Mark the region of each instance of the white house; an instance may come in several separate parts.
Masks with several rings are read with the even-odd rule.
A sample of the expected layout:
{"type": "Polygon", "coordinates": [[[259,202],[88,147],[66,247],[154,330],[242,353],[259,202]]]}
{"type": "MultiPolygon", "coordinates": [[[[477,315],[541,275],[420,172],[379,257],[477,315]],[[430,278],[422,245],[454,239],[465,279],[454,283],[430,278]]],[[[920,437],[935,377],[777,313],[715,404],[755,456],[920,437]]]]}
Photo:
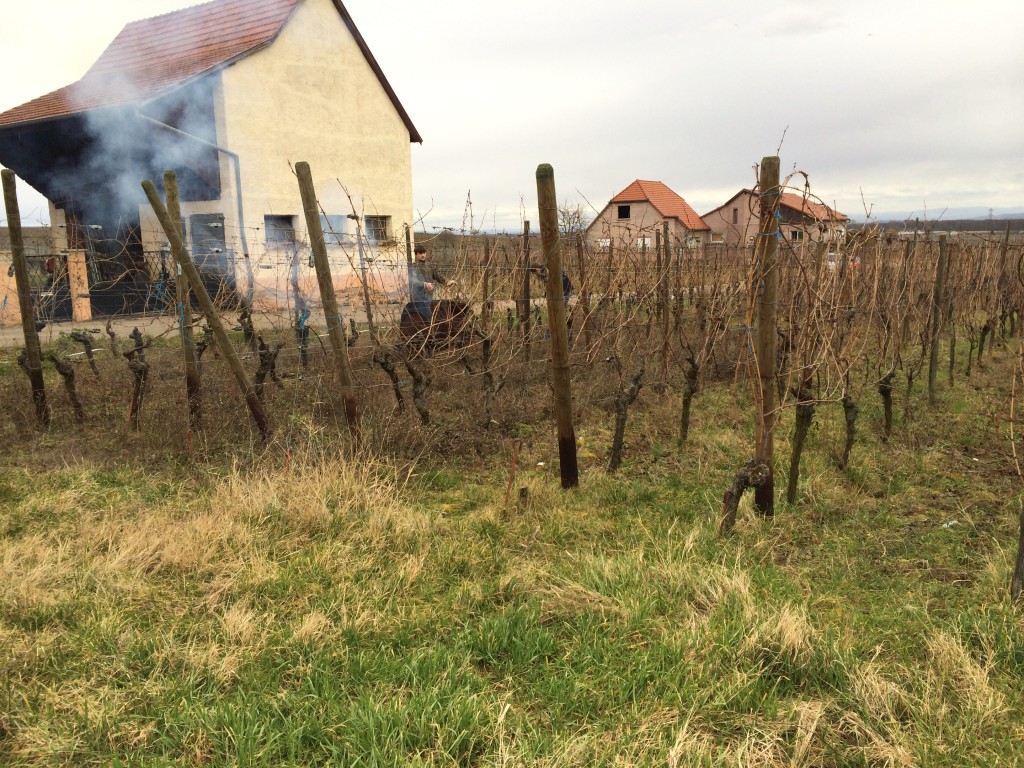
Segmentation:
{"type": "Polygon", "coordinates": [[[413,221],[411,144],[422,139],[340,0],[214,0],[208,3],[128,24],[78,82],[0,114],[0,161],[49,198],[55,250],[86,261],[95,311],[114,311],[103,305],[103,286],[110,286],[111,304],[126,307],[126,298],[113,287],[155,282],[163,268],[155,260],[166,240],[140,188],[147,177],[161,187],[164,170],[177,171],[187,241],[198,265],[211,280],[228,281],[262,267],[276,270],[306,233],[293,163],[309,161],[322,207],[330,245],[352,240],[357,222],[371,243],[390,241],[413,221]]]}

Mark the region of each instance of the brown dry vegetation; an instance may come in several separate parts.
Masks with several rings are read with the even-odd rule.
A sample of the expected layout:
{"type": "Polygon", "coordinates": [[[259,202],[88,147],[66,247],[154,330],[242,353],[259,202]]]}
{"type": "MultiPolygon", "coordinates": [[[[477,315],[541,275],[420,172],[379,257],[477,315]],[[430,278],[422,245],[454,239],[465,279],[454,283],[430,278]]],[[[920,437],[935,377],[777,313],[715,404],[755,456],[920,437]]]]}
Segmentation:
{"type": "MultiPolygon", "coordinates": [[[[1014,765],[1024,733],[1024,621],[1007,597],[1016,531],[1018,482],[1008,457],[1007,407],[1016,352],[1007,331],[965,377],[960,358],[954,387],[940,376],[937,408],[927,408],[918,376],[887,440],[877,381],[893,367],[904,373],[922,363],[925,313],[905,296],[930,296],[924,250],[918,263],[878,242],[861,245],[857,272],[836,283],[822,262],[817,285],[792,261],[784,331],[793,341],[778,373],[788,389],[798,374],[812,369],[816,406],[795,504],[779,504],[774,522],[758,519],[745,501],[733,536],[716,536],[722,489],[749,454],[753,427],[744,360],[746,299],[709,289],[671,315],[667,378],[661,378],[662,327],[653,304],[656,271],[625,258],[635,282],[594,321],[589,349],[579,323],[574,328],[573,380],[582,481],[578,491],[559,491],[543,328],[535,329],[529,364],[519,336],[496,317],[493,371],[504,380],[486,425],[480,347],[470,348],[472,373],[448,352],[430,359],[429,424],[408,403],[402,414],[364,336],[351,350],[361,399],[365,447],[353,454],[326,352],[314,341],[310,368],[301,368],[286,326],[265,334],[286,344],[279,365],[282,383],[265,389],[274,436],[260,444],[223,361],[203,356],[205,431],[188,436],[180,347],[165,341],[149,347],[150,376],[139,433],[125,424],[131,378],[124,360],[102,351],[98,376],[77,365],[86,421],[76,426],[53,371],[46,371],[54,425],[37,432],[26,380],[14,364],[1,367],[0,469],[0,763],[7,765],[549,765],[1014,765]],[[641,365],[648,378],[628,413],[622,469],[606,474],[617,394],[641,365]],[[688,441],[677,444],[686,355],[701,363],[688,441]],[[861,411],[854,449],[843,470],[836,466],[847,435],[839,395],[854,394],[861,411]],[[707,344],[715,318],[725,318],[725,332],[707,344]]],[[[966,328],[989,316],[991,307],[961,283],[954,313],[966,328]]],[[[778,456],[787,456],[794,415],[789,399],[777,430],[778,456]]],[[[464,257],[466,286],[479,276],[479,255],[464,257]]],[[[709,265],[692,262],[678,278],[684,286],[709,265]]],[[[746,265],[738,277],[707,282],[718,287],[746,285],[746,265]]],[[[81,348],[64,338],[52,349],[59,356],[81,348]]]]}

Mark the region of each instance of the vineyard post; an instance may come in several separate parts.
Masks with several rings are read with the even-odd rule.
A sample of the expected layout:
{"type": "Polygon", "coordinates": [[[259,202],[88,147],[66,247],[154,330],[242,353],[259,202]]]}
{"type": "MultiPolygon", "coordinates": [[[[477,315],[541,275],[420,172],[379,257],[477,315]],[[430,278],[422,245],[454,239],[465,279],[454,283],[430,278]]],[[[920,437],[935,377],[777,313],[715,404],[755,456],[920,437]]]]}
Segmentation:
{"type": "MultiPolygon", "coordinates": [[[[1010,276],[1006,273],[1006,266],[1011,230],[1011,222],[1007,221],[1004,237],[1000,245],[999,254],[999,264],[995,287],[996,293],[995,314],[1004,317],[1008,314],[1012,315],[1012,309],[1008,306],[1009,302],[1005,300],[1010,276]]],[[[1005,329],[1000,321],[999,325],[1001,337],[1005,333],[1005,329]]],[[[990,340],[989,349],[991,355],[992,345],[990,340]]],[[[983,350],[979,350],[979,361],[981,356],[983,350]]]]}
{"type": "Polygon", "coordinates": [[[928,398],[930,406],[935,406],[937,402],[936,387],[941,319],[948,259],[948,253],[945,233],[940,233],[938,237],[939,247],[939,253],[934,286],[930,336],[930,351],[928,377],[928,398]]]}
{"type": "Polygon", "coordinates": [[[755,488],[755,506],[759,514],[770,518],[774,513],[774,472],[773,467],[776,388],[774,384],[776,352],[777,259],[779,224],[776,214],[780,198],[779,178],[780,162],[777,156],[763,158],[760,173],[760,227],[757,241],[760,254],[754,288],[755,296],[759,296],[757,307],[755,354],[759,375],[759,392],[756,431],[756,461],[767,466],[768,472],[767,481],[755,488]]]}
{"type": "Polygon", "coordinates": [[[50,412],[46,397],[39,342],[34,320],[27,260],[25,254],[20,212],[16,191],[16,177],[13,171],[4,168],[2,172],[2,181],[18,298],[26,349],[26,371],[30,381],[37,420],[40,426],[48,428],[50,421],[50,412]]]}
{"type": "Polygon", "coordinates": [[[654,293],[656,297],[654,300],[656,310],[655,314],[659,321],[662,316],[662,309],[661,304],[662,300],[661,279],[663,262],[662,257],[662,233],[660,229],[655,229],[655,264],[654,293]]]}
{"type": "Polygon", "coordinates": [[[585,247],[583,234],[578,231],[576,245],[580,284],[579,302],[582,314],[582,327],[588,356],[592,348],[590,297],[590,289],[585,266],[585,247]]]}
{"type": "Polygon", "coordinates": [[[671,247],[669,233],[669,225],[666,220],[663,224],[662,244],[663,252],[663,259],[662,270],[659,276],[659,289],[661,297],[662,310],[661,319],[662,340],[661,361],[663,385],[667,387],[668,381],[669,335],[669,324],[670,314],[669,307],[670,297],[671,247]]]}
{"type": "Polygon", "coordinates": [[[546,293],[551,344],[554,401],[557,423],[561,486],[566,489],[579,485],[576,438],[574,432],[565,301],[562,286],[562,261],[558,225],[557,201],[553,168],[548,164],[542,164],[537,167],[536,175],[541,238],[545,265],[547,270],[546,293]]]}
{"type": "MultiPolygon", "coordinates": [[[[202,413],[201,398],[201,382],[192,329],[192,313],[189,295],[190,289],[188,280],[183,271],[180,263],[175,257],[176,267],[176,297],[178,305],[178,320],[185,362],[185,372],[189,431],[201,430],[202,413]]],[[[167,170],[164,175],[164,183],[168,214],[174,227],[180,232],[182,227],[176,172],[167,170]]]]}
{"type": "Polygon", "coordinates": [[[413,261],[413,256],[412,233],[410,225],[404,225],[405,233],[405,248],[406,252],[407,266],[411,265],[413,261]]]}
{"type": "Polygon", "coordinates": [[[337,367],[337,373],[349,429],[354,441],[358,444],[360,439],[358,407],[344,331],[344,322],[336,298],[319,213],[309,162],[299,161],[295,166],[314,262],[329,338],[337,367]]]}
{"type": "Polygon", "coordinates": [[[520,304],[520,326],[524,341],[524,353],[526,362],[530,361],[531,354],[530,345],[530,312],[531,308],[530,281],[531,276],[530,269],[530,221],[524,221],[523,236],[523,281],[522,296],[520,304]]]}
{"type": "Polygon", "coordinates": [[[233,346],[215,306],[185,248],[181,235],[180,228],[176,228],[152,181],[147,179],[142,182],[143,188],[171,246],[175,258],[182,267],[203,310],[208,324],[213,331],[218,345],[228,361],[229,366],[243,394],[252,417],[264,441],[269,437],[270,429],[268,418],[233,346]]]}

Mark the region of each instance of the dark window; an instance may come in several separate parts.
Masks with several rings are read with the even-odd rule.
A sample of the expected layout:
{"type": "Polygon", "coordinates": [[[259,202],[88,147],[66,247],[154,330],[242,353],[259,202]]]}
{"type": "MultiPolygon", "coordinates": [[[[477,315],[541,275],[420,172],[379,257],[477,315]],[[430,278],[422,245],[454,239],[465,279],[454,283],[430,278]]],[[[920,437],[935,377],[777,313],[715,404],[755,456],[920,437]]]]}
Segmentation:
{"type": "Polygon", "coordinates": [[[793,230],[791,233],[791,239],[795,241],[796,240],[802,240],[804,235],[803,230],[793,230]]]}
{"type": "Polygon", "coordinates": [[[617,218],[621,220],[626,219],[627,221],[630,217],[630,205],[619,205],[617,212],[617,218]]]}
{"type": "Polygon", "coordinates": [[[264,220],[266,235],[266,242],[269,247],[278,246],[291,245],[295,243],[295,239],[294,216],[274,215],[265,215],[264,220]]]}
{"type": "Polygon", "coordinates": [[[321,214],[320,219],[321,227],[323,231],[325,244],[329,247],[339,247],[346,241],[348,232],[348,220],[346,216],[342,215],[327,215],[321,214]]]}
{"type": "Polygon", "coordinates": [[[738,208],[734,207],[732,210],[732,224],[737,226],[738,222],[738,208]]]}
{"type": "Polygon", "coordinates": [[[387,242],[390,238],[390,216],[365,216],[365,232],[367,240],[372,243],[387,242]]]}

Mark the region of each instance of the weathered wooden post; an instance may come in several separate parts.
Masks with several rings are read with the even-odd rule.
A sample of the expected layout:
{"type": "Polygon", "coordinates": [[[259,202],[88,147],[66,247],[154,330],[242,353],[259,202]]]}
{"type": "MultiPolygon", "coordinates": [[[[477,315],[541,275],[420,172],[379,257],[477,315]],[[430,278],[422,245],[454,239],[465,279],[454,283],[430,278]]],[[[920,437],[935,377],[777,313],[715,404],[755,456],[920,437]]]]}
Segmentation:
{"type": "Polygon", "coordinates": [[[660,300],[662,305],[661,323],[662,341],[661,357],[662,377],[662,384],[667,387],[669,374],[668,369],[669,350],[670,290],[671,258],[671,247],[669,233],[669,225],[667,221],[663,222],[662,245],[663,250],[662,269],[659,279],[660,300]]]}
{"type": "Polygon", "coordinates": [[[759,514],[770,518],[774,513],[774,430],[776,419],[776,389],[775,385],[777,286],[778,277],[777,260],[779,229],[777,214],[781,191],[779,186],[780,162],[777,156],[763,158],[759,177],[760,223],[757,245],[754,293],[757,297],[755,356],[759,374],[759,387],[755,461],[767,466],[767,480],[755,487],[755,507],[759,514]]]}
{"type": "Polygon", "coordinates": [[[530,344],[531,330],[530,312],[531,308],[530,237],[530,221],[524,221],[523,230],[523,281],[522,296],[520,306],[520,326],[524,341],[524,354],[526,362],[530,362],[531,354],[530,344]]]}
{"type": "Polygon", "coordinates": [[[201,307],[208,323],[245,399],[251,415],[263,439],[266,440],[270,434],[270,424],[263,406],[258,397],[231,342],[223,323],[197,269],[186,251],[181,235],[180,228],[173,222],[152,181],[148,179],[142,182],[142,186],[171,246],[176,261],[180,264],[201,307]]]}
{"type": "Polygon", "coordinates": [[[497,390],[491,365],[492,347],[492,319],[494,298],[493,293],[494,286],[492,276],[492,258],[493,254],[490,239],[485,236],[483,242],[484,253],[483,262],[483,300],[481,312],[481,320],[484,337],[482,343],[482,354],[481,363],[484,386],[484,416],[483,421],[484,429],[489,429],[492,422],[493,401],[497,390]]]}
{"type": "Polygon", "coordinates": [[[754,489],[757,514],[770,518],[774,513],[774,476],[773,465],[776,389],[774,384],[776,355],[775,350],[777,288],[777,259],[779,224],[777,214],[780,198],[779,176],[780,162],[777,156],[762,158],[758,185],[760,213],[759,226],[753,257],[753,282],[748,300],[755,304],[747,309],[756,321],[755,335],[752,340],[758,376],[753,382],[756,413],[755,458],[741,467],[724,493],[720,534],[726,534],[734,527],[741,495],[749,488],[754,489]]]}
{"type": "MultiPolygon", "coordinates": [[[[202,413],[201,380],[192,329],[192,315],[189,283],[178,259],[174,257],[176,265],[176,297],[178,305],[178,319],[184,357],[189,431],[199,431],[202,427],[202,413]]],[[[165,171],[164,182],[168,213],[174,227],[181,232],[181,217],[177,182],[175,171],[165,171]]]]}
{"type": "Polygon", "coordinates": [[[941,325],[941,318],[948,258],[947,246],[945,233],[938,234],[939,252],[933,295],[933,301],[930,334],[930,352],[928,378],[928,394],[929,404],[934,407],[937,403],[936,384],[938,364],[939,340],[941,325]]]}
{"type": "Polygon", "coordinates": [[[576,438],[574,432],[565,301],[562,286],[562,263],[558,224],[557,201],[553,169],[550,164],[540,164],[536,172],[541,239],[547,273],[546,293],[551,344],[554,402],[557,425],[561,484],[564,489],[579,486],[576,438]]]}
{"type": "Polygon", "coordinates": [[[590,300],[590,287],[585,262],[585,254],[586,250],[583,233],[578,232],[576,245],[578,266],[580,278],[579,301],[582,317],[582,330],[588,355],[592,349],[591,315],[590,300]]]}
{"type": "Polygon", "coordinates": [[[358,406],[344,332],[344,322],[336,300],[311,172],[308,162],[297,162],[295,167],[321,295],[329,337],[336,361],[338,378],[349,428],[354,440],[358,443],[360,438],[358,406]]]}
{"type": "Polygon", "coordinates": [[[29,377],[37,420],[40,426],[48,428],[50,421],[50,412],[46,397],[39,342],[34,320],[27,260],[25,254],[20,212],[16,191],[16,177],[13,171],[5,169],[1,173],[2,181],[18,298],[26,350],[26,363],[25,370],[29,377]]]}

